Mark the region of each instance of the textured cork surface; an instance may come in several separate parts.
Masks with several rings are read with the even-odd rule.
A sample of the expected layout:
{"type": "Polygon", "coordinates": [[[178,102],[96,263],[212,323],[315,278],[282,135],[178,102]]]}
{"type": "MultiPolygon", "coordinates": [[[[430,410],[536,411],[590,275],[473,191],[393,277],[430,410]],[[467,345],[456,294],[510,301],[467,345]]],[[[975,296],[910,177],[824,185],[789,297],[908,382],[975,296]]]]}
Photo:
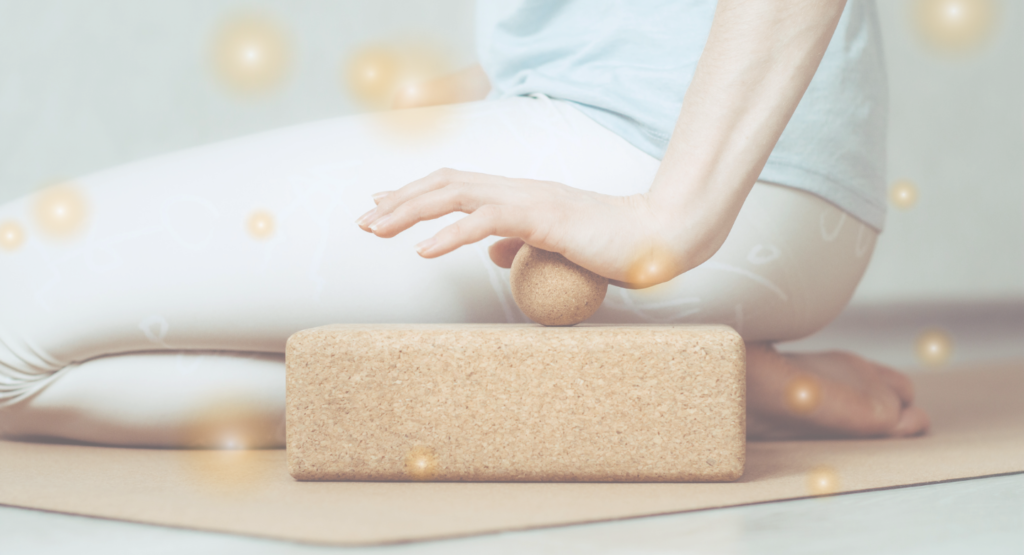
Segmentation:
{"type": "Polygon", "coordinates": [[[559,254],[523,245],[514,258],[510,274],[510,284],[512,293],[517,305],[532,321],[549,326],[561,326],[577,324],[592,316],[602,304],[608,288],[608,280],[575,264],[559,254]]]}
{"type": "Polygon", "coordinates": [[[287,444],[289,472],[298,480],[407,481],[620,481],[624,482],[731,481],[743,475],[745,450],[745,353],[741,337],[726,326],[580,326],[569,328],[495,324],[491,325],[337,325],[305,330],[290,337],[287,347],[287,444]]]}

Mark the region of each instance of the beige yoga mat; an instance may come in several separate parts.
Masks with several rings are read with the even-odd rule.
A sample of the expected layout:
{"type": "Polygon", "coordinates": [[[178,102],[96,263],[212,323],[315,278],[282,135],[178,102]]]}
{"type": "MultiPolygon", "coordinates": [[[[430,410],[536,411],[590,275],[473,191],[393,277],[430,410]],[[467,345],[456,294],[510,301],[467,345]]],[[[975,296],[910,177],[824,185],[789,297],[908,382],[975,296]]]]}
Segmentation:
{"type": "Polygon", "coordinates": [[[0,504],[171,526],[327,544],[369,544],[422,540],[508,530],[615,519],[806,497],[818,494],[858,491],[1024,471],[1024,362],[925,373],[916,377],[919,403],[932,413],[933,433],[915,439],[755,443],[748,446],[746,475],[738,482],[694,484],[478,483],[332,483],[296,482],[287,474],[284,451],[174,451],[0,442],[0,504]]]}

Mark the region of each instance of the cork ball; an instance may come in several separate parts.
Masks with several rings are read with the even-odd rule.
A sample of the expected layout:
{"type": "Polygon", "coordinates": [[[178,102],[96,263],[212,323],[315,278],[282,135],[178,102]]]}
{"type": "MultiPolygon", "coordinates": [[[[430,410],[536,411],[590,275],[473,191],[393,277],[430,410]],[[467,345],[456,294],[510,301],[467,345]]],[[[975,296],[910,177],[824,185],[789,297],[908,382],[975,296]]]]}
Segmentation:
{"type": "Polygon", "coordinates": [[[570,326],[585,320],[595,313],[602,303],[608,288],[608,280],[567,260],[562,255],[523,245],[516,255],[511,267],[511,289],[515,300],[520,309],[532,320],[545,326],[570,326]]]}

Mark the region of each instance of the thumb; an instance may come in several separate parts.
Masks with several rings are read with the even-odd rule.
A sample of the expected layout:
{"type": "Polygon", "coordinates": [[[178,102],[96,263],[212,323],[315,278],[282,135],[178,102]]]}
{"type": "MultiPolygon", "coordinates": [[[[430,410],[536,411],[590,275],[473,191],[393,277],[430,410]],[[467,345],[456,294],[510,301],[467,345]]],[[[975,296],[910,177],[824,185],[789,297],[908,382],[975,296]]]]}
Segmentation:
{"type": "Polygon", "coordinates": [[[498,241],[491,245],[488,250],[491,260],[498,266],[506,269],[510,268],[514,259],[516,254],[523,245],[524,241],[518,238],[506,238],[498,241]]]}

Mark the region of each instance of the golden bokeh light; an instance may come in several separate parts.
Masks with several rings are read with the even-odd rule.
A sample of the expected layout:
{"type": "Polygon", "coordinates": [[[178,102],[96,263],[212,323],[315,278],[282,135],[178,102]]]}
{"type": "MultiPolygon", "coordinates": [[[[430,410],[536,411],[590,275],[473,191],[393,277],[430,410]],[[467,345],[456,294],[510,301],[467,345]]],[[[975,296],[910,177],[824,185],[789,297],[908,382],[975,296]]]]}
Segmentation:
{"type": "Polygon", "coordinates": [[[259,240],[265,240],[271,238],[275,231],[275,218],[271,212],[260,210],[251,213],[246,222],[246,228],[250,236],[259,240]]]}
{"type": "Polygon", "coordinates": [[[926,331],[919,336],[916,347],[918,358],[927,365],[936,366],[941,365],[947,362],[953,352],[952,340],[948,334],[941,330],[934,329],[926,331]]]}
{"type": "Polygon", "coordinates": [[[409,450],[405,457],[405,465],[406,473],[412,480],[431,480],[436,476],[439,470],[439,464],[438,457],[434,449],[428,446],[418,445],[409,450]]]}
{"type": "Polygon", "coordinates": [[[815,496],[821,496],[834,494],[840,492],[840,483],[838,475],[833,468],[826,466],[820,466],[809,471],[806,478],[807,487],[810,493],[815,496]]]}
{"type": "Polygon", "coordinates": [[[266,408],[261,402],[243,398],[235,399],[220,399],[194,411],[189,421],[182,429],[182,443],[191,448],[214,449],[222,450],[255,449],[275,446],[279,439],[275,436],[281,425],[280,416],[266,408]]]}
{"type": "Polygon", "coordinates": [[[238,92],[254,92],[268,90],[279,84],[287,73],[290,55],[286,33],[277,23],[266,17],[250,14],[235,16],[225,21],[217,31],[213,43],[213,59],[217,74],[225,85],[238,92]]]}
{"type": "Polygon", "coordinates": [[[908,180],[899,180],[892,184],[889,191],[889,199],[891,203],[898,208],[905,210],[910,208],[916,203],[918,196],[917,189],[913,183],[908,180]]]}
{"type": "Polygon", "coordinates": [[[79,188],[71,184],[61,184],[49,187],[37,193],[33,207],[33,215],[36,224],[44,235],[56,239],[67,239],[76,236],[85,230],[89,215],[89,206],[83,193],[79,188]]]}
{"type": "Polygon", "coordinates": [[[412,140],[414,145],[424,139],[433,137],[445,127],[444,122],[455,123],[449,118],[445,118],[446,109],[433,107],[438,104],[444,104],[454,91],[437,90],[446,80],[440,79],[450,68],[438,49],[428,44],[403,43],[384,46],[371,46],[358,51],[346,62],[344,77],[345,88],[364,106],[377,112],[374,121],[388,140],[412,140]]]}
{"type": "Polygon", "coordinates": [[[917,0],[914,9],[914,18],[919,31],[927,43],[933,48],[948,53],[959,53],[971,50],[983,43],[991,35],[995,19],[995,6],[993,0],[917,0]]]}
{"type": "Polygon", "coordinates": [[[265,487],[275,469],[272,451],[262,449],[268,447],[276,447],[280,441],[280,416],[269,410],[260,402],[242,398],[236,399],[228,398],[209,403],[195,411],[189,422],[183,425],[181,443],[194,450],[182,452],[182,460],[195,486],[207,492],[219,495],[244,495],[265,487]]]}
{"type": "Polygon", "coordinates": [[[674,254],[667,248],[660,245],[654,244],[644,249],[636,256],[627,272],[625,282],[637,288],[648,288],[669,281],[676,276],[677,261],[674,254]]]}
{"type": "Polygon", "coordinates": [[[277,446],[281,439],[275,436],[282,425],[281,417],[268,411],[261,402],[243,398],[234,399],[228,398],[209,403],[195,412],[181,430],[181,443],[194,450],[181,452],[181,461],[193,484],[207,494],[232,497],[249,495],[266,486],[275,470],[273,452],[261,448],[277,446]]]}
{"type": "Polygon", "coordinates": [[[820,404],[821,398],[820,386],[817,380],[811,376],[801,375],[790,380],[785,389],[785,403],[787,408],[792,412],[798,414],[806,414],[812,411],[820,404]]]}
{"type": "Polygon", "coordinates": [[[24,231],[21,225],[14,221],[5,221],[0,226],[0,248],[6,251],[14,251],[18,249],[24,241],[24,231]]]}
{"type": "Polygon", "coordinates": [[[221,449],[181,451],[182,463],[193,485],[207,493],[223,496],[237,496],[251,494],[264,488],[272,480],[277,461],[272,450],[247,449],[243,447],[221,449]]]}
{"type": "Polygon", "coordinates": [[[346,81],[348,88],[356,97],[360,101],[369,107],[381,109],[389,107],[404,77],[404,64],[399,54],[394,50],[381,47],[374,47],[358,51],[349,61],[346,74],[346,81]]]}
{"type": "Polygon", "coordinates": [[[390,109],[400,98],[404,105],[434,104],[429,97],[437,94],[429,84],[436,82],[451,68],[438,48],[426,43],[404,43],[400,44],[371,46],[357,51],[348,61],[345,70],[345,87],[362,103],[370,109],[390,109]]]}

